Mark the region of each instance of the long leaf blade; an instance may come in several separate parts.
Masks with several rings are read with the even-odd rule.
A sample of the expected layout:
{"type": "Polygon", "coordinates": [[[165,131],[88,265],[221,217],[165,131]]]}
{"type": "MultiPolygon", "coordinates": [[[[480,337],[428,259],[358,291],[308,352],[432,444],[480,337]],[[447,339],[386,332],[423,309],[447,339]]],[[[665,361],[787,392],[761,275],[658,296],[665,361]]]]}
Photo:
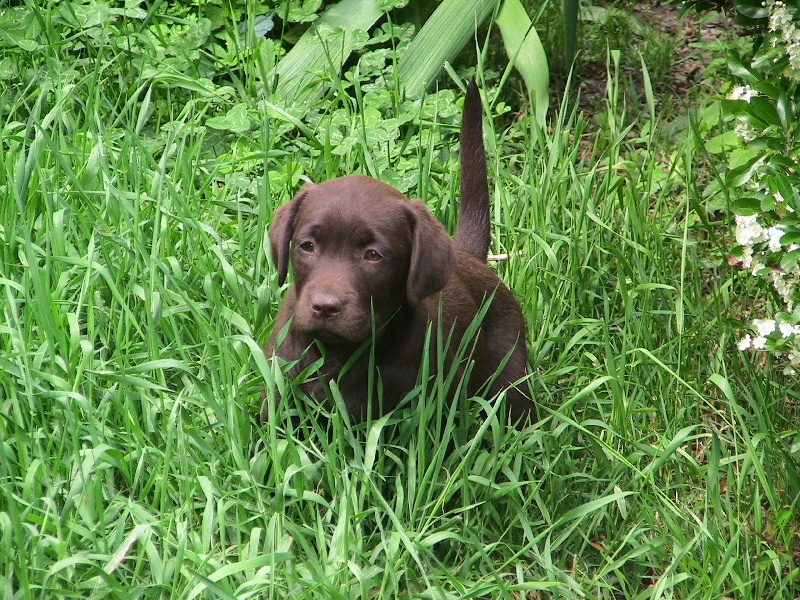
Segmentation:
{"type": "Polygon", "coordinates": [[[498,15],[496,22],[501,32],[508,56],[525,81],[529,92],[539,126],[544,128],[546,112],[549,102],[549,69],[547,59],[541,41],[524,8],[519,0],[505,0],[498,15]]]}
{"type": "Polygon", "coordinates": [[[444,0],[433,13],[410,44],[405,53],[398,61],[398,75],[407,95],[413,97],[419,96],[434,79],[445,62],[452,59],[475,33],[476,27],[487,18],[498,4],[498,0],[444,0]]]}
{"type": "Polygon", "coordinates": [[[337,74],[353,50],[357,32],[368,31],[383,14],[377,0],[341,0],[324,12],[301,37],[296,44],[277,65],[274,72],[279,76],[275,92],[280,98],[292,98],[295,103],[309,102],[320,96],[324,87],[324,82],[319,75],[320,71],[333,70],[337,74]]]}

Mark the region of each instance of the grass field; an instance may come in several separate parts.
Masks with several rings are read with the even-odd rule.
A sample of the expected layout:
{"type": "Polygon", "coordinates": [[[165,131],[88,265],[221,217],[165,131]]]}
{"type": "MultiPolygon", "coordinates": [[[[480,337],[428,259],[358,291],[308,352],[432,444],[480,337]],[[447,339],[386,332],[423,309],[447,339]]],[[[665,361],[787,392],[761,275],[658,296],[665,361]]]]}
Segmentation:
{"type": "Polygon", "coordinates": [[[603,112],[587,117],[555,108],[547,132],[538,133],[527,116],[512,120],[487,84],[487,139],[493,197],[493,252],[511,254],[497,269],[526,312],[539,422],[519,432],[500,425],[492,399],[460,397],[453,409],[442,401],[440,382],[416,388],[407,408],[356,426],[336,411],[326,425],[312,411],[296,431],[285,404],[269,426],[258,423],[260,392],[291,388],[261,353],[283,293],[269,259],[267,230],[274,208],[288,201],[303,182],[354,172],[374,175],[425,201],[451,231],[457,212],[457,130],[462,94],[455,85],[414,103],[369,76],[342,79],[325,100],[304,111],[266,93],[258,55],[214,62],[191,46],[179,52],[157,21],[141,36],[119,16],[86,14],[92,26],[76,27],[56,2],[47,10],[29,10],[35,43],[4,46],[0,200],[0,594],[4,598],[799,598],[800,594],[798,391],[795,382],[735,348],[749,310],[770,297],[725,262],[725,231],[708,223],[703,184],[716,176],[693,129],[662,121],[653,103],[641,114],[628,114],[613,78],[603,112]]]}

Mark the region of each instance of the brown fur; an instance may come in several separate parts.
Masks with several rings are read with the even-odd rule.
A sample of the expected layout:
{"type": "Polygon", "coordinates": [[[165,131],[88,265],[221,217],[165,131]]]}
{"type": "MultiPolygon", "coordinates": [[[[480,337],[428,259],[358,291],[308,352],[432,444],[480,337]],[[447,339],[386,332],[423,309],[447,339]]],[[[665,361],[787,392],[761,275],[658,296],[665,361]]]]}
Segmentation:
{"type": "MultiPolygon", "coordinates": [[[[485,264],[489,240],[488,189],[480,119],[480,100],[473,82],[468,93],[462,129],[462,172],[468,168],[470,175],[462,175],[462,212],[454,241],[420,200],[409,201],[401,192],[377,180],[358,175],[330,180],[318,185],[306,185],[290,203],[279,208],[269,231],[272,254],[283,284],[291,261],[295,277],[278,315],[266,352],[292,362],[301,358],[298,371],[321,357],[317,340],[325,345],[325,357],[320,378],[336,379],[350,415],[356,418],[365,416],[369,394],[370,351],[363,352],[341,376],[342,369],[356,351],[376,333],[372,354],[383,391],[383,406],[373,405],[373,412],[393,409],[404,395],[415,386],[423,358],[426,330],[442,316],[441,328],[445,335],[454,332],[447,361],[451,360],[459,341],[487,298],[494,296],[483,320],[472,354],[474,364],[468,390],[474,394],[496,371],[508,354],[508,362],[489,390],[493,394],[527,377],[525,326],[519,306],[510,291],[485,264]],[[288,332],[280,346],[275,348],[276,336],[291,321],[288,332]]],[[[536,418],[535,408],[528,395],[526,381],[506,392],[513,419],[536,418]]],[[[305,392],[323,402],[325,396],[321,379],[314,379],[303,384],[305,392]]],[[[261,416],[268,417],[266,401],[261,416]]]]}

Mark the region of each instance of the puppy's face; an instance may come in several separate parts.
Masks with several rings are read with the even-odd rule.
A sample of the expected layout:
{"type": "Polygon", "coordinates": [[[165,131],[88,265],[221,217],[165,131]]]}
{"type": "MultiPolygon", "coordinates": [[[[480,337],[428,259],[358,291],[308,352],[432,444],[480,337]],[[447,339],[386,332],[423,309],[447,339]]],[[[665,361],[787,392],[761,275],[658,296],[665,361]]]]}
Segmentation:
{"type": "Polygon", "coordinates": [[[330,344],[357,344],[366,340],[401,308],[418,303],[424,297],[441,290],[451,273],[453,257],[450,240],[443,228],[418,201],[410,202],[397,190],[376,180],[361,176],[351,176],[307,186],[289,204],[279,208],[270,231],[273,258],[279,269],[279,281],[285,280],[289,261],[293,264],[295,283],[294,329],[330,344]]]}
{"type": "Polygon", "coordinates": [[[292,238],[291,259],[293,265],[297,298],[294,314],[296,329],[330,343],[345,342],[360,343],[371,335],[373,315],[376,329],[404,304],[411,249],[411,227],[401,198],[396,198],[394,189],[376,185],[344,185],[341,179],[308,189],[298,211],[292,238]]]}

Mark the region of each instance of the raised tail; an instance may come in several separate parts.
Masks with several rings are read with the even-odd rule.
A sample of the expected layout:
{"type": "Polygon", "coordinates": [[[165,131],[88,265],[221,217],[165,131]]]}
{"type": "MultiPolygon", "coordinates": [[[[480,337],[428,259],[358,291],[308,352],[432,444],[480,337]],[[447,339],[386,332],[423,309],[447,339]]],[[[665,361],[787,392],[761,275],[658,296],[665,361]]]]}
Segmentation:
{"type": "Polygon", "coordinates": [[[490,241],[490,216],[489,191],[486,158],[483,137],[481,100],[478,87],[473,77],[468,86],[464,104],[460,138],[461,191],[460,208],[455,237],[456,246],[486,262],[490,241]]]}

